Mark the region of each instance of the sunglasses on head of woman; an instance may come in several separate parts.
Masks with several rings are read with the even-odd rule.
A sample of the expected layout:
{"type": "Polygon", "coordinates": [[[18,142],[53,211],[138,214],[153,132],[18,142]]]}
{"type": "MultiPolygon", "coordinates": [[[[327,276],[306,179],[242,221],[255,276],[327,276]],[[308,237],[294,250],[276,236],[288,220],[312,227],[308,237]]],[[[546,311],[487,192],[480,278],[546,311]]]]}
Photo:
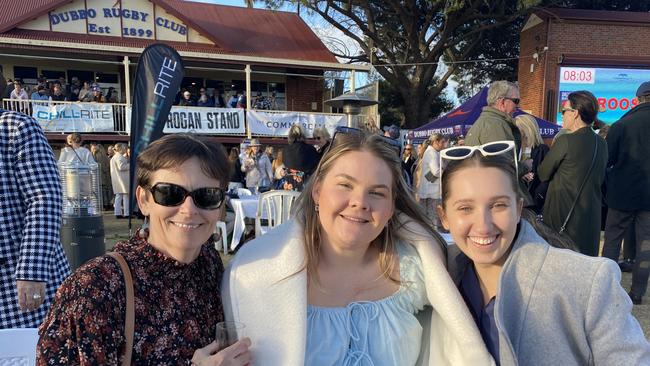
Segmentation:
{"type": "Polygon", "coordinates": [[[154,202],[160,205],[168,207],[180,206],[188,196],[192,197],[195,206],[201,209],[210,210],[218,209],[222,204],[225,198],[225,194],[224,190],[218,187],[209,187],[199,188],[190,192],[181,186],[171,183],[158,183],[148,189],[152,194],[154,202]]]}
{"type": "MultiPolygon", "coordinates": [[[[360,129],[350,127],[342,126],[337,126],[333,137],[332,138],[332,142],[329,146],[336,145],[336,139],[337,135],[341,134],[346,135],[355,135],[360,136],[368,133],[360,129]]],[[[378,134],[382,141],[389,145],[393,149],[394,149],[399,156],[401,156],[401,144],[397,140],[378,134]]]]}
{"type": "MultiPolygon", "coordinates": [[[[496,141],[477,146],[456,146],[445,149],[440,152],[440,165],[442,168],[442,159],[453,160],[462,160],[471,156],[478,150],[484,157],[500,155],[512,151],[516,174],[518,174],[518,165],[516,151],[516,146],[514,142],[505,140],[503,141],[496,141]]],[[[439,185],[443,185],[441,181],[439,185]]]]}

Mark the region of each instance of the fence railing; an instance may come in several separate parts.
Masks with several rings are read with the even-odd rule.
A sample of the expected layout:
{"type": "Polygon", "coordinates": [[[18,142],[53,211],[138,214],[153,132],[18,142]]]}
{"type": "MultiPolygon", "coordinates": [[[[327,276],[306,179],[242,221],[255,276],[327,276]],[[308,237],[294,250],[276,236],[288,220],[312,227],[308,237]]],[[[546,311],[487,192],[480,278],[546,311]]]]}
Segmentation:
{"type": "Polygon", "coordinates": [[[128,134],[127,127],[127,109],[129,105],[121,103],[100,103],[36,100],[2,99],[2,108],[6,110],[18,111],[32,116],[47,126],[45,121],[54,119],[54,117],[62,116],[71,118],[78,117],[85,120],[92,121],[100,116],[103,123],[95,126],[91,123],[82,123],[72,124],[73,128],[68,128],[64,131],[59,131],[55,128],[49,129],[46,128],[46,132],[88,132],[128,134]],[[65,106],[76,107],[72,110],[77,110],[86,111],[81,113],[67,112],[65,106]],[[102,110],[102,115],[98,116],[97,110],[102,110]],[[112,120],[112,126],[109,124],[112,120]]]}
{"type": "MultiPolygon", "coordinates": [[[[46,132],[82,132],[130,134],[130,104],[118,103],[69,102],[65,101],[32,100],[2,99],[2,109],[18,111],[32,116],[37,119],[46,132]]],[[[341,114],[313,112],[268,110],[253,110],[274,115],[289,114],[320,116],[344,116],[341,114]]],[[[378,116],[368,115],[357,115],[352,118],[357,124],[372,128],[378,128],[378,116]]],[[[202,107],[183,106],[183,109],[191,110],[195,108],[206,108],[202,107]]],[[[244,119],[248,118],[244,112],[244,119]]]]}

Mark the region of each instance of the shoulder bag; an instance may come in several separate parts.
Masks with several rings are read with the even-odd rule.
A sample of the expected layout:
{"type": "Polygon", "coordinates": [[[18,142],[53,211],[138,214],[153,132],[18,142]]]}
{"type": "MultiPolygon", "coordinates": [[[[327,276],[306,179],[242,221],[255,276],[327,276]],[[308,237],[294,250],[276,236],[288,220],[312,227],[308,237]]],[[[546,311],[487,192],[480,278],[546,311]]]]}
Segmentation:
{"type": "Polygon", "coordinates": [[[568,223],[582,191],[595,164],[595,161],[598,149],[598,137],[594,132],[595,139],[594,154],[593,152],[592,161],[590,167],[583,181],[571,207],[559,231],[560,235],[565,231],[567,223],[568,223]]]}
{"type": "Polygon", "coordinates": [[[121,364],[123,366],[130,366],[131,362],[134,337],[134,321],[135,317],[134,310],[134,292],[132,276],[128,265],[122,255],[116,252],[108,252],[107,255],[115,259],[118,263],[123,273],[125,283],[126,295],[126,305],[125,328],[125,333],[126,345],[121,364]]]}

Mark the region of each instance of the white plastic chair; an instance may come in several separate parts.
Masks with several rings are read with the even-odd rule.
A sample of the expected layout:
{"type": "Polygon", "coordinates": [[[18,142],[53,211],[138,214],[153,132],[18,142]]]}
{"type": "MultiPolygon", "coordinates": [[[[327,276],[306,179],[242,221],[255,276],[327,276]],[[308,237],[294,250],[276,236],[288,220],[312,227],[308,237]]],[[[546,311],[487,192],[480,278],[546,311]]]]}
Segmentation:
{"type": "Polygon", "coordinates": [[[299,196],[300,192],[284,190],[276,190],[263,193],[260,196],[255,221],[255,237],[259,237],[269,229],[279,225],[286,221],[290,218],[292,205],[299,196]],[[266,218],[268,221],[268,226],[261,226],[261,218],[266,218]]]}
{"type": "Polygon", "coordinates": [[[13,328],[11,329],[0,329],[0,365],[23,366],[31,366],[36,364],[36,347],[38,339],[38,328],[13,328]]]}
{"type": "Polygon", "coordinates": [[[239,197],[244,196],[251,196],[252,194],[252,193],[249,189],[245,188],[237,188],[237,194],[239,197]]]}
{"type": "Polygon", "coordinates": [[[218,251],[222,249],[223,249],[224,254],[228,254],[227,232],[226,223],[223,221],[218,221],[216,224],[214,231],[215,234],[219,233],[219,240],[215,241],[215,249],[218,251]]]}

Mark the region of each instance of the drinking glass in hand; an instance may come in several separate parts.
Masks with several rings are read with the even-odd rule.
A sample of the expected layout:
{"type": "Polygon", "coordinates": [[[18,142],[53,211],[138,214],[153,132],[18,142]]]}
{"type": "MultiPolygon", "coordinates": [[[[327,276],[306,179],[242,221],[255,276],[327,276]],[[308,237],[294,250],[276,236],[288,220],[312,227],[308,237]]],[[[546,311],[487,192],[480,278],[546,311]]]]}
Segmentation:
{"type": "Polygon", "coordinates": [[[244,336],[243,332],[246,326],[240,322],[228,321],[217,323],[216,328],[216,340],[219,346],[219,350],[223,349],[237,342],[240,338],[244,336]]]}

